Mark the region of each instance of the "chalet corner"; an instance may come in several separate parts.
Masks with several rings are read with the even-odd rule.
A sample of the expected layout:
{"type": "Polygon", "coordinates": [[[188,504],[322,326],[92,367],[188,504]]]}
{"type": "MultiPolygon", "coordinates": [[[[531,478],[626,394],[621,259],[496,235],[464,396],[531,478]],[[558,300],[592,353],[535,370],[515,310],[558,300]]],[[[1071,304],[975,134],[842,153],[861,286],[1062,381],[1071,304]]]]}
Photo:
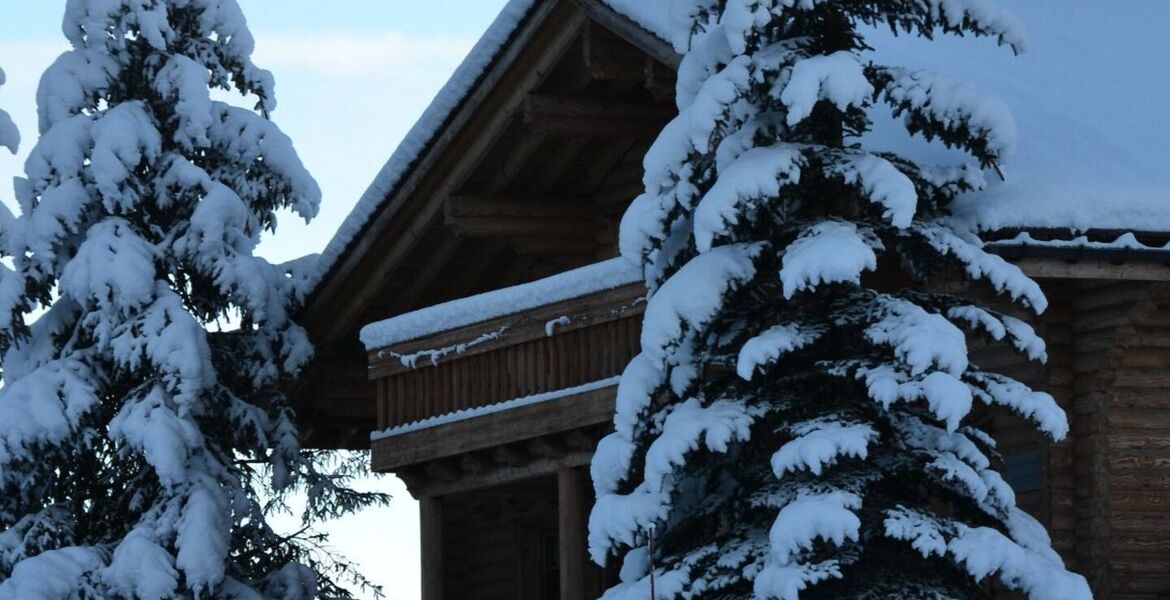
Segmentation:
{"type": "MultiPolygon", "coordinates": [[[[638,270],[617,256],[617,228],[625,207],[641,191],[642,157],[673,113],[674,74],[679,58],[669,44],[601,0],[541,0],[511,3],[412,134],[323,256],[324,268],[302,316],[319,351],[315,364],[294,394],[308,443],[325,447],[370,448],[374,470],[398,474],[421,503],[423,598],[594,598],[615,575],[593,566],[586,558],[586,521],[593,494],[587,467],[597,440],[611,429],[617,378],[637,349],[645,293],[638,270]]],[[[1099,599],[1170,598],[1170,240],[1170,227],[1079,229],[1019,224],[987,229],[988,249],[1017,264],[1040,282],[1052,305],[1036,323],[1049,344],[1049,362],[1041,370],[997,353],[973,351],[974,360],[1051,392],[1069,415],[1073,432],[1066,441],[1052,445],[1007,413],[986,411],[981,423],[1000,443],[1006,475],[1025,508],[1045,524],[1069,567],[1088,577],[1099,599]]],[[[879,285],[911,285],[886,268],[874,276],[879,285]]],[[[977,294],[988,292],[956,282],[933,282],[977,294]]]]}

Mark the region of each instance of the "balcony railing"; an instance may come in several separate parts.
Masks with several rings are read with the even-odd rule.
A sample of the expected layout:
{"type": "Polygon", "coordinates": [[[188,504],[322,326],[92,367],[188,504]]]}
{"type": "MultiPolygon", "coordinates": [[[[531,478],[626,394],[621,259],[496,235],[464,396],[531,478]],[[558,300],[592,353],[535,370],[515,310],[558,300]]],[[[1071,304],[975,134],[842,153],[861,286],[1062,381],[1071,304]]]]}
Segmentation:
{"type": "Polygon", "coordinates": [[[370,350],[369,377],[375,382],[378,430],[373,437],[375,468],[386,470],[499,444],[608,421],[612,413],[612,399],[617,377],[639,349],[640,317],[644,309],[645,287],[638,281],[598,291],[534,306],[541,296],[523,309],[370,350]],[[602,404],[587,409],[572,399],[579,396],[602,404]],[[457,431],[461,440],[444,439],[457,431]]]}

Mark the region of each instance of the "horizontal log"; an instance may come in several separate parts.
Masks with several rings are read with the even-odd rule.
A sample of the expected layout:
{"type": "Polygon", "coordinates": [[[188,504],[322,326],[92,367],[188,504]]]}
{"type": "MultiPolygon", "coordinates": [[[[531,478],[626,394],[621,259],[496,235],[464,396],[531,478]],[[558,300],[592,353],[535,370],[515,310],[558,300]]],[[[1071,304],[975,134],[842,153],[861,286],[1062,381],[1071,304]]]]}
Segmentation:
{"type": "Polygon", "coordinates": [[[1158,533],[1170,536],[1170,513],[1144,512],[1126,512],[1116,512],[1111,515],[1110,522],[1113,531],[1118,532],[1158,533]]]}
{"type": "Polygon", "coordinates": [[[1134,407],[1110,407],[1107,416],[1109,426],[1118,429],[1128,429],[1148,431],[1148,435],[1157,436],[1163,436],[1170,435],[1170,413],[1164,410],[1156,408],[1134,407]]]}
{"type": "Polygon", "coordinates": [[[1170,546],[1170,536],[1163,532],[1112,532],[1110,536],[1110,549],[1116,552],[1137,554],[1148,553],[1156,555],[1165,553],[1170,546]]]}
{"type": "Polygon", "coordinates": [[[1108,284],[1072,292],[1075,296],[1071,303],[1081,310],[1123,304],[1131,305],[1148,296],[1151,284],[1147,282],[1137,281],[1124,281],[1122,282],[1109,282],[1108,284]]]}
{"type": "MultiPolygon", "coordinates": [[[[1125,349],[1122,357],[1121,366],[1124,367],[1153,368],[1165,368],[1170,366],[1170,348],[1130,347],[1125,349]]],[[[1127,341],[1123,336],[1119,340],[1123,345],[1127,341]]],[[[1166,333],[1170,336],[1170,331],[1166,333]]]]}
{"type": "Polygon", "coordinates": [[[668,120],[676,114],[676,110],[672,104],[621,101],[573,96],[561,96],[542,94],[530,94],[525,100],[523,107],[523,122],[534,132],[552,137],[593,138],[653,138],[659,133],[668,120]]]}
{"type": "Polygon", "coordinates": [[[433,365],[427,356],[421,356],[411,365],[403,364],[400,356],[413,356],[435,349],[454,347],[482,338],[486,333],[500,332],[496,337],[465,349],[456,359],[462,359],[501,348],[547,337],[546,323],[567,316],[568,322],[558,326],[554,331],[561,333],[641,314],[644,309],[645,288],[643,284],[637,283],[622,287],[510,314],[370,352],[368,378],[377,379],[433,365]]]}
{"type": "MultiPolygon", "coordinates": [[[[519,256],[550,256],[573,257],[595,257],[601,247],[594,236],[587,235],[581,236],[568,236],[550,237],[546,234],[513,237],[508,240],[508,244],[519,256]]],[[[594,229],[581,230],[587,234],[594,229]]]]}
{"type": "MultiPolygon", "coordinates": [[[[561,466],[578,467],[588,465],[593,452],[579,452],[558,458],[541,458],[517,467],[501,468],[483,473],[466,475],[454,482],[425,481],[418,484],[418,493],[443,496],[477,490],[554,474],[561,466]]],[[[411,489],[412,494],[416,493],[416,489],[411,489]]]]}
{"type": "MultiPolygon", "coordinates": [[[[1149,512],[1170,513],[1170,492],[1142,492],[1118,490],[1110,490],[1109,497],[1111,510],[1116,514],[1122,512],[1149,512]]],[[[1170,543],[1170,535],[1167,535],[1167,542],[1170,543]]]]}
{"type": "Polygon", "coordinates": [[[597,424],[607,423],[613,418],[615,387],[609,387],[475,417],[375,440],[371,443],[373,471],[389,472],[409,466],[484,449],[597,424]]]}
{"type": "Polygon", "coordinates": [[[462,216],[446,218],[445,224],[462,236],[485,238],[547,237],[551,236],[565,238],[583,238],[593,244],[594,231],[598,225],[591,219],[576,219],[556,217],[506,216],[462,216]]]}
{"type": "Polygon", "coordinates": [[[1025,258],[1014,263],[1028,275],[1036,279],[1076,279],[1138,281],[1170,281],[1170,267],[1161,264],[1146,262],[1134,262],[1115,264],[1100,260],[1082,260],[1074,262],[1055,258],[1025,258]]]}
{"type": "Polygon", "coordinates": [[[593,221],[596,210],[586,198],[576,198],[569,200],[548,198],[500,196],[455,196],[447,199],[444,205],[445,218],[454,219],[470,217],[510,217],[593,221]]]}
{"type": "Polygon", "coordinates": [[[1162,450],[1111,449],[1109,457],[1109,465],[1112,472],[1139,470],[1153,470],[1170,472],[1170,454],[1162,450]]]}
{"type": "Polygon", "coordinates": [[[1170,574],[1155,571],[1151,573],[1143,573],[1139,576],[1131,573],[1127,576],[1115,576],[1112,592],[1107,598],[1114,600],[1120,600],[1124,598],[1135,598],[1141,600],[1165,600],[1167,592],[1170,588],[1170,574]]]}
{"type": "Polygon", "coordinates": [[[1131,471],[1111,474],[1109,478],[1110,489],[1117,490],[1145,490],[1170,491],[1170,472],[1131,471]]]}

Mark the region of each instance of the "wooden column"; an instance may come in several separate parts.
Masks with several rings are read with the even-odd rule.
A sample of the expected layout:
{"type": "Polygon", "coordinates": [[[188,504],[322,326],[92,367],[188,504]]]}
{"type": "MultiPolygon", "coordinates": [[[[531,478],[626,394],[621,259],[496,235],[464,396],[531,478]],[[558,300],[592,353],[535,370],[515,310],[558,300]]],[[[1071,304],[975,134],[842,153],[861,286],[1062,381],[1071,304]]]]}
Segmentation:
{"type": "Polygon", "coordinates": [[[561,465],[558,470],[559,568],[561,600],[586,600],[587,538],[586,508],[588,504],[588,488],[581,469],[561,465]]]}
{"type": "Polygon", "coordinates": [[[442,497],[425,496],[419,499],[421,572],[421,600],[444,600],[443,525],[442,497]]]}

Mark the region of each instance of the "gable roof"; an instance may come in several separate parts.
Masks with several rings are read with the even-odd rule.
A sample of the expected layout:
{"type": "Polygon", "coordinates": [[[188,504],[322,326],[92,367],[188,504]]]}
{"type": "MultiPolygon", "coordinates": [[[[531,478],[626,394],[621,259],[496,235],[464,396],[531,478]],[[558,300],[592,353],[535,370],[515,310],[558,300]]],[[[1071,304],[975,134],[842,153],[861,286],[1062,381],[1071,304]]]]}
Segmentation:
{"type": "Polygon", "coordinates": [[[396,148],[320,255],[308,282],[309,289],[314,290],[366,227],[375,213],[390,199],[408,173],[473,89],[530,12],[537,0],[510,0],[481,37],[396,148]]]}
{"type": "MultiPolygon", "coordinates": [[[[943,35],[934,40],[872,32],[877,61],[935,70],[970,82],[1004,100],[1014,114],[1020,133],[1018,151],[1005,166],[1006,181],[993,180],[986,191],[965,196],[956,207],[957,215],[979,229],[1054,228],[1168,232],[1170,228],[1170,137],[1170,79],[1162,72],[1170,62],[1170,44],[1163,43],[1162,31],[1170,24],[1170,6],[1161,0],[1129,0],[1123,8],[1091,0],[1031,0],[1011,6],[1029,29],[1029,51],[1018,57],[986,40],[965,40],[943,35]]],[[[401,143],[320,256],[310,286],[317,287],[390,197],[530,12],[538,0],[511,0],[401,143]]],[[[671,0],[600,0],[664,43],[649,52],[662,56],[664,47],[685,48],[687,23],[674,14],[671,0]]],[[[892,146],[919,159],[947,161],[956,158],[936,144],[903,139],[879,122],[875,144],[892,146]]],[[[581,5],[596,14],[598,0],[581,0],[581,5]]]]}
{"type": "MultiPolygon", "coordinates": [[[[885,32],[872,36],[878,61],[925,68],[965,81],[1005,101],[1019,128],[1017,150],[1004,164],[1005,181],[992,174],[987,190],[965,196],[956,204],[956,215],[981,229],[1036,228],[1102,229],[1147,232],[1170,232],[1170,81],[1170,47],[1163,32],[1170,24],[1170,5],[1162,0],[1128,0],[1123,3],[1104,3],[1091,0],[1029,0],[1006,4],[1027,26],[1029,49],[1019,57],[989,41],[940,36],[932,41],[907,36],[894,40],[885,32]]],[[[915,158],[954,161],[941,147],[889,136],[882,141],[915,158]]]]}

